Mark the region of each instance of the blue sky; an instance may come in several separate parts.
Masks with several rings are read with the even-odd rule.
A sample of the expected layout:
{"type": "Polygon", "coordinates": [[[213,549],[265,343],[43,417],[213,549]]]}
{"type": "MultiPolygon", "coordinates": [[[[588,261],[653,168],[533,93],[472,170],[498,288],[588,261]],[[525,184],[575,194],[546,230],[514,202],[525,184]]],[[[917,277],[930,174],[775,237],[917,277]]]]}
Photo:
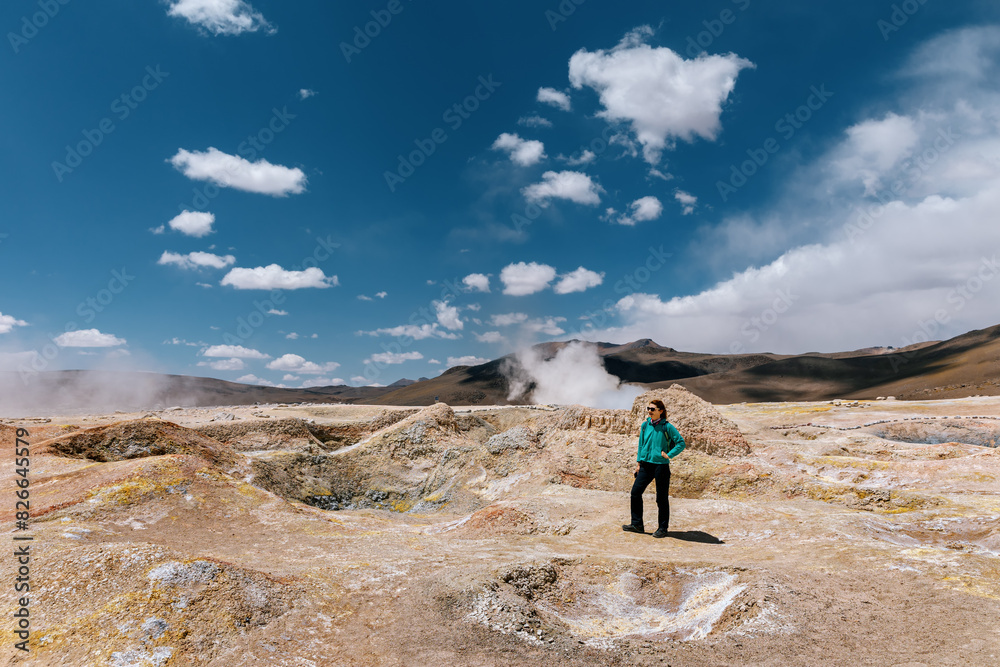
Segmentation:
{"type": "Polygon", "coordinates": [[[0,368],[23,374],[80,367],[146,370],[288,386],[389,383],[498,357],[530,343],[573,338],[622,342],[648,337],[676,349],[706,352],[842,350],[946,337],[998,323],[997,211],[1000,204],[1000,30],[997,3],[973,0],[815,3],[739,0],[692,3],[580,1],[469,3],[181,0],[86,3],[69,0],[15,0],[0,8],[2,113],[0,256],[0,368]]]}

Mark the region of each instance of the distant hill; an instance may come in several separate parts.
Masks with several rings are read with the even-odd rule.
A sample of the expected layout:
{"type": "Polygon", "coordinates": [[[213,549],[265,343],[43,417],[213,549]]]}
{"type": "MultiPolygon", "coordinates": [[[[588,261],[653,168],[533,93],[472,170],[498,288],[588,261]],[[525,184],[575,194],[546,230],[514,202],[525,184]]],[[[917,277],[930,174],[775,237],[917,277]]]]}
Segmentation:
{"type": "MultiPolygon", "coordinates": [[[[625,344],[596,343],[597,350],[607,371],[623,381],[657,387],[679,384],[712,403],[820,400],[839,398],[871,399],[889,395],[902,399],[950,398],[1000,394],[1000,325],[970,332],[945,341],[918,344],[903,348],[872,347],[847,352],[782,355],[767,353],[724,355],[683,352],[644,339],[625,344]]],[[[209,378],[148,373],[119,373],[99,371],[69,371],[38,373],[24,382],[17,373],[0,373],[0,417],[67,412],[151,409],[175,406],[207,406],[267,403],[332,402],[396,405],[427,405],[439,400],[454,405],[483,404],[507,404],[510,387],[505,368],[515,363],[514,354],[478,365],[452,367],[435,378],[401,379],[386,387],[329,386],[304,389],[289,389],[240,384],[209,378]]],[[[572,341],[543,343],[535,347],[548,359],[572,341]]]]}

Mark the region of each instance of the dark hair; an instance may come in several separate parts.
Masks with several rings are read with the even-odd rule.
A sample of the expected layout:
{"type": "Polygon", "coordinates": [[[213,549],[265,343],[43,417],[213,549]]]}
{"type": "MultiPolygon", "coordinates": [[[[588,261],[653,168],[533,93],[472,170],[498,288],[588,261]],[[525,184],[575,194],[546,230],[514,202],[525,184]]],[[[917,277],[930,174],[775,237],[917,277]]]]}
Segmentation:
{"type": "Polygon", "coordinates": [[[661,412],[661,418],[666,419],[666,411],[665,406],[662,400],[658,399],[649,400],[649,404],[655,405],[661,412]]]}

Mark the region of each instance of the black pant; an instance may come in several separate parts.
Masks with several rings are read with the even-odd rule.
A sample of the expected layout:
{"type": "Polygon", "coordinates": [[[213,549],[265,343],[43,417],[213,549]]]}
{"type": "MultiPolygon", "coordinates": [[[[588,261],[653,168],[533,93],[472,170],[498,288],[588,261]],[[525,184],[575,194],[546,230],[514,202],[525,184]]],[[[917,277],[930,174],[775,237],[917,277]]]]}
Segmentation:
{"type": "Polygon", "coordinates": [[[670,468],[668,463],[660,464],[645,462],[639,462],[640,467],[631,490],[631,522],[633,526],[640,527],[644,526],[643,517],[643,505],[642,494],[651,482],[656,481],[656,502],[658,510],[658,529],[665,532],[668,528],[670,512],[668,494],[670,479],[670,468]]]}

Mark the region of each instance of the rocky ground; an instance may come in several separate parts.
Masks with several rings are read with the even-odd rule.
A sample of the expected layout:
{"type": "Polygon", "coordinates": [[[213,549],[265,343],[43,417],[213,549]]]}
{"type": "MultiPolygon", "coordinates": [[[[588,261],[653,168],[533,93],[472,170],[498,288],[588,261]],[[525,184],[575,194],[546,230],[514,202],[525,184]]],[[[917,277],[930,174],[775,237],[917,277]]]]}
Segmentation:
{"type": "MultiPolygon", "coordinates": [[[[569,407],[454,408],[440,404],[421,409],[323,405],[278,405],[6,420],[1,424],[0,531],[15,536],[15,428],[30,432],[31,652],[15,650],[13,584],[18,566],[11,553],[0,559],[2,664],[150,666],[189,665],[847,665],[984,665],[1000,663],[1000,498],[1000,399],[744,404],[714,407],[679,388],[656,390],[690,447],[673,462],[671,533],[666,539],[624,533],[637,427],[651,394],[641,396],[631,412],[569,407]]],[[[646,526],[654,524],[653,488],[647,493],[646,526]]]]}

